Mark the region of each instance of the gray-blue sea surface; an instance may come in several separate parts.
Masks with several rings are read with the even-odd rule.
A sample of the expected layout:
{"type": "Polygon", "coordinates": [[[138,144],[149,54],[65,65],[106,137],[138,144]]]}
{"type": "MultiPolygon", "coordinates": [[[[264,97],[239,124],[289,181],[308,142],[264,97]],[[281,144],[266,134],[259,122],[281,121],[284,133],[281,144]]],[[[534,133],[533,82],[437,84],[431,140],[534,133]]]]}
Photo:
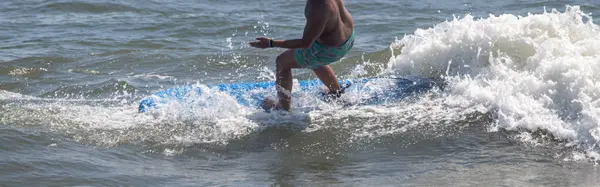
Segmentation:
{"type": "MultiPolygon", "coordinates": [[[[444,80],[447,87],[397,102],[365,106],[347,107],[315,102],[308,97],[294,100],[302,105],[319,105],[320,110],[291,113],[269,113],[235,104],[234,100],[217,92],[202,101],[211,101],[210,107],[191,110],[176,105],[149,113],[138,113],[137,108],[140,100],[158,91],[185,84],[208,85],[228,83],[274,81],[275,58],[285,49],[253,49],[247,44],[258,36],[286,39],[300,38],[305,22],[303,15],[305,1],[261,0],[254,1],[228,0],[181,1],[147,0],[114,1],[110,0],[8,0],[0,2],[0,186],[599,186],[600,176],[596,167],[600,151],[596,144],[600,139],[600,74],[600,31],[594,18],[600,11],[600,2],[577,0],[553,1],[490,1],[486,0],[458,1],[425,0],[419,1],[371,0],[349,0],[344,2],[355,20],[356,40],[354,47],[344,59],[331,65],[340,79],[384,76],[425,77],[444,80]]],[[[294,79],[317,79],[309,69],[294,70],[294,79]]]]}

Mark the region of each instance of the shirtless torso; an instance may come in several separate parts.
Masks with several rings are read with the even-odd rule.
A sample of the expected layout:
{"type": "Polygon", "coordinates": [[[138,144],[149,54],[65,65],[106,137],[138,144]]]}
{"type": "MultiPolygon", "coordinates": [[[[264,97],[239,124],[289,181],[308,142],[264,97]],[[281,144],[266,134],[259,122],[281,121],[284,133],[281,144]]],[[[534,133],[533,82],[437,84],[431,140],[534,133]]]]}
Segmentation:
{"type": "Polygon", "coordinates": [[[345,8],[343,0],[307,0],[305,8],[305,17],[310,20],[310,11],[313,10],[319,11],[320,10],[331,11],[330,17],[320,18],[322,19],[326,19],[326,25],[323,31],[317,40],[320,43],[324,44],[328,46],[338,46],[342,44],[349,38],[353,31],[354,26],[353,19],[349,12],[345,8]],[[330,8],[320,9],[318,7],[323,7],[329,7],[330,8]]]}

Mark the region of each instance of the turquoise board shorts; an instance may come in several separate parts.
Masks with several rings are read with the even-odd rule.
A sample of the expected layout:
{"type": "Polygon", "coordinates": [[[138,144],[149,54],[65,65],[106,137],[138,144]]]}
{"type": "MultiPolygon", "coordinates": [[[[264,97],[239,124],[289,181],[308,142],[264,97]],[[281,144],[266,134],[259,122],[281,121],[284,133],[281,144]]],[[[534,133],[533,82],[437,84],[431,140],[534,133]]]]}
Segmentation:
{"type": "Polygon", "coordinates": [[[347,52],[351,50],[354,44],[354,35],[355,37],[354,30],[350,37],[341,46],[335,47],[326,46],[319,43],[315,41],[310,48],[294,49],[295,60],[298,62],[301,67],[313,69],[318,67],[327,65],[339,60],[344,56],[345,56],[347,52]]]}

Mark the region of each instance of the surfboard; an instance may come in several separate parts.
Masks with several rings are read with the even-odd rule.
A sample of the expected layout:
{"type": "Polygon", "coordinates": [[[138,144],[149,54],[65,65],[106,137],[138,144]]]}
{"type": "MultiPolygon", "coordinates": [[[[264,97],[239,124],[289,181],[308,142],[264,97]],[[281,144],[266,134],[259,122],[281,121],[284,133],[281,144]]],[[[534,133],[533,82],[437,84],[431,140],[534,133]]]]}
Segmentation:
{"type": "MultiPolygon", "coordinates": [[[[265,97],[276,93],[274,80],[264,82],[252,82],[230,83],[207,85],[187,85],[179,86],[159,91],[148,97],[142,99],[139,104],[138,112],[141,113],[156,109],[170,102],[186,102],[191,103],[200,107],[211,100],[200,100],[196,99],[206,95],[202,94],[213,94],[216,92],[223,93],[234,98],[238,104],[249,107],[262,108],[262,103],[265,97]]],[[[371,105],[398,101],[412,94],[424,92],[434,87],[435,82],[429,79],[423,78],[362,78],[358,79],[350,79],[340,80],[339,82],[345,89],[341,99],[347,96],[352,98],[344,100],[345,105],[371,105]]],[[[302,80],[294,82],[292,93],[292,97],[298,97],[300,94],[325,100],[325,96],[323,93],[323,83],[319,80],[302,80]]],[[[219,99],[218,95],[210,99],[219,99]]]]}

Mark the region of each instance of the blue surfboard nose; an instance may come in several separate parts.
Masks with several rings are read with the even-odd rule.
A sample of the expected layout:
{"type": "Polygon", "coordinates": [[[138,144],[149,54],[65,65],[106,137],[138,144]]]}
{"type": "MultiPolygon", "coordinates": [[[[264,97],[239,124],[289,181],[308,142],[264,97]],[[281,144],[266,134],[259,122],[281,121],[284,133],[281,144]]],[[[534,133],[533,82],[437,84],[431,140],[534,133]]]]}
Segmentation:
{"type": "Polygon", "coordinates": [[[146,98],[141,101],[139,105],[138,112],[141,113],[145,112],[149,109],[157,106],[156,105],[156,104],[152,98],[146,98]]]}

